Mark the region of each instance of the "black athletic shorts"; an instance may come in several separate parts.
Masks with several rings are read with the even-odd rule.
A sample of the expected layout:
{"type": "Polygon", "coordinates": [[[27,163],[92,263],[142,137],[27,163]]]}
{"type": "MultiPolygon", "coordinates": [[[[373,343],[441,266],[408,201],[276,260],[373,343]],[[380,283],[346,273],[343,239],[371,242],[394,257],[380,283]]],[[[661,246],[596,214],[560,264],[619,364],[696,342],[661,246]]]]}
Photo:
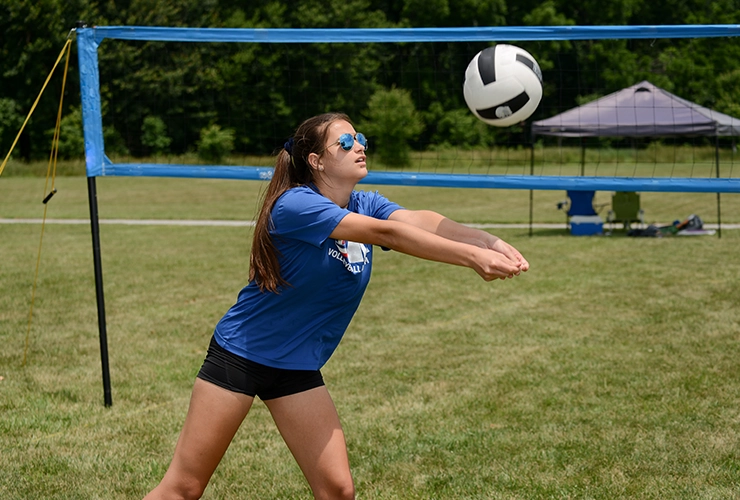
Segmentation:
{"type": "Polygon", "coordinates": [[[320,370],[292,370],[269,367],[252,361],[227,351],[223,348],[212,337],[206,357],[197,377],[231,391],[244,394],[266,400],[274,399],[302,392],[325,385],[320,370]]]}

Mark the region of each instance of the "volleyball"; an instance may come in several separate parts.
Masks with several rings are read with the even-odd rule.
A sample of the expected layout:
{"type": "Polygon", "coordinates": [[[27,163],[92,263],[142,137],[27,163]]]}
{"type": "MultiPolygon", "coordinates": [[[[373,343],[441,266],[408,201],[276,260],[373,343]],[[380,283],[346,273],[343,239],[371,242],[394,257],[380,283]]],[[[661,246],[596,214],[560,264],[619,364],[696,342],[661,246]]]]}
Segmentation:
{"type": "Polygon", "coordinates": [[[500,127],[510,126],[527,119],[536,109],[542,97],[542,72],[534,57],[522,48],[513,45],[499,44],[487,48],[476,54],[466,69],[463,90],[465,101],[473,114],[487,124],[500,127]]]}

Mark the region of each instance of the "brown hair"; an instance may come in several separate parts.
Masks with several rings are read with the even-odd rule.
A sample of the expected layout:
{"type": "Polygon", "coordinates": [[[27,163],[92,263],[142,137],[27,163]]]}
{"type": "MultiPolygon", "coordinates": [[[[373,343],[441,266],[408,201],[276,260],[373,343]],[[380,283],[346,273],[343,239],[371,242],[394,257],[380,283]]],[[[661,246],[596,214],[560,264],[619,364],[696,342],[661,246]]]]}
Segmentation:
{"type": "Polygon", "coordinates": [[[352,121],[343,113],[326,113],[305,120],[297,129],[292,139],[291,154],[285,149],[281,149],[277,156],[272,178],[265,192],[255,227],[250,258],[249,281],[254,280],[263,292],[267,291],[277,293],[280,286],[289,285],[281,275],[277,250],[269,231],[273,227],[271,212],[278,198],[288,189],[313,182],[313,170],[308,163],[308,156],[312,153],[319,154],[323,150],[329,125],[338,120],[352,121]]]}

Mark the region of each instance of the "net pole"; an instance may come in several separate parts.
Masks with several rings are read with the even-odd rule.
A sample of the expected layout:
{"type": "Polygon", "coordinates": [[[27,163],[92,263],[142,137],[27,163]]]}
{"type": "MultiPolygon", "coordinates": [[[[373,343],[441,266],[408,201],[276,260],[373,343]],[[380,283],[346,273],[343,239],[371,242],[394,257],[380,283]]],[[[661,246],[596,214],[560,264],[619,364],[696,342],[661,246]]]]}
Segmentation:
{"type": "Polygon", "coordinates": [[[83,97],[82,103],[83,126],[85,141],[86,168],[88,183],[88,192],[95,281],[102,377],[104,394],[104,405],[108,407],[112,406],[111,384],[110,376],[102,270],[96,180],[96,176],[104,175],[104,166],[106,162],[102,129],[102,117],[97,49],[100,41],[95,38],[95,29],[89,29],[84,21],[77,21],[76,27],[78,50],[80,85],[80,92],[83,97]]]}
{"type": "Polygon", "coordinates": [[[96,183],[96,176],[88,177],[88,195],[90,214],[93,254],[97,309],[98,317],[99,337],[104,395],[104,403],[106,407],[112,406],[112,400],[107,339],[102,268],[99,229],[99,222],[96,183]]]}

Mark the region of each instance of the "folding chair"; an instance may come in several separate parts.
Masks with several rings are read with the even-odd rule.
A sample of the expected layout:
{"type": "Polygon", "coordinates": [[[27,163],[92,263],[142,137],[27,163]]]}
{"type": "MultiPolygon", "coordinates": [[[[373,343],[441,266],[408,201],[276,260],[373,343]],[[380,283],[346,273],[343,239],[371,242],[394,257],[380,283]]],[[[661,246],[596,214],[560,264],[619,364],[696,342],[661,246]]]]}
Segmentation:
{"type": "Polygon", "coordinates": [[[630,229],[632,223],[639,223],[644,227],[644,212],[640,205],[640,195],[635,192],[615,192],[612,197],[612,208],[607,215],[607,221],[610,227],[610,231],[613,230],[614,223],[622,223],[625,230],[630,229]]]}

